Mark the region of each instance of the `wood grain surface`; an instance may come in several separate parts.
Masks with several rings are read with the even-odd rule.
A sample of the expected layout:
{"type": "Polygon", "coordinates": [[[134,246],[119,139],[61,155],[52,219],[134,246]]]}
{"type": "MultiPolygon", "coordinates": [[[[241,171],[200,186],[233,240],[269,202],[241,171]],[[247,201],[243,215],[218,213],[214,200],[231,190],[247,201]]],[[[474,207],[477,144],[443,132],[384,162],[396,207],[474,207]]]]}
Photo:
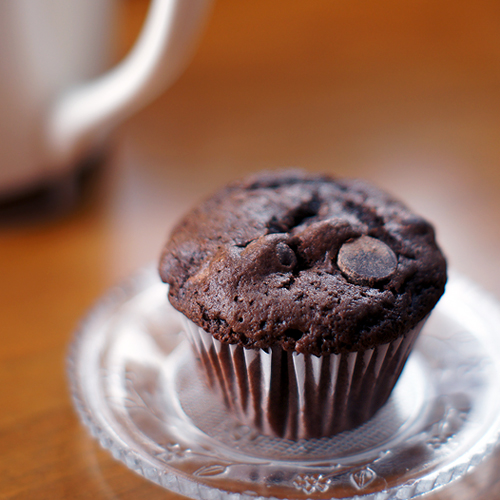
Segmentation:
{"type": "MultiPolygon", "coordinates": [[[[452,266],[500,297],[500,3],[493,0],[306,0],[217,0],[191,65],[175,84],[157,100],[114,132],[107,157],[75,208],[54,218],[2,223],[0,230],[0,409],[0,499],[154,499],[175,497],[125,468],[99,447],[79,422],[72,407],[64,369],[65,354],[72,333],[82,315],[105,290],[158,257],[161,246],[176,219],[195,202],[229,180],[263,168],[294,166],[352,177],[364,177],[389,190],[434,222],[440,242],[452,266]]],[[[500,498],[499,454],[457,486],[432,497],[441,499],[500,498]]],[[[147,7],[145,0],[121,0],[117,23],[117,54],[123,55],[135,39],[147,7]]]]}

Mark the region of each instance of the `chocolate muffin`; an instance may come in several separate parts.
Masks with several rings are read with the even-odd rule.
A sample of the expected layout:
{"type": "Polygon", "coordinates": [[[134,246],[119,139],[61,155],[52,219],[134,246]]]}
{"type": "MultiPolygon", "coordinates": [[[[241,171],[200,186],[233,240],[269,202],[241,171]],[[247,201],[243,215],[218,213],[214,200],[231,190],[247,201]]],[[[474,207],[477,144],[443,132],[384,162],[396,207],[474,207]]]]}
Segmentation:
{"type": "Polygon", "coordinates": [[[388,399],[424,321],[444,291],[446,276],[445,259],[436,244],[432,226],[389,195],[362,181],[337,179],[296,170],[262,173],[230,184],[187,214],[174,229],[161,257],[160,276],[169,286],[169,301],[186,318],[186,330],[209,382],[221,395],[226,405],[244,422],[267,434],[294,439],[327,436],[355,427],[370,418],[388,399]]]}

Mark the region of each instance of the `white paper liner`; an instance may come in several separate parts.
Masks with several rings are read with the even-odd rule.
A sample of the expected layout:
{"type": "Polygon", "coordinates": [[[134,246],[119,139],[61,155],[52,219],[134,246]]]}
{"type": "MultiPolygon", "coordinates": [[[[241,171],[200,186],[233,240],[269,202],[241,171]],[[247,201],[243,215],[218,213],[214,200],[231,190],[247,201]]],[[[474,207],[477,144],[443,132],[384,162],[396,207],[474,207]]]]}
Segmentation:
{"type": "Polygon", "coordinates": [[[183,316],[185,330],[209,384],[221,396],[224,403],[237,417],[241,422],[259,430],[263,434],[295,440],[328,436],[353,428],[368,420],[387,400],[402,370],[415,341],[426,319],[405,335],[393,341],[371,349],[356,352],[324,355],[320,357],[283,350],[280,346],[264,350],[245,349],[241,346],[222,343],[183,316]]]}

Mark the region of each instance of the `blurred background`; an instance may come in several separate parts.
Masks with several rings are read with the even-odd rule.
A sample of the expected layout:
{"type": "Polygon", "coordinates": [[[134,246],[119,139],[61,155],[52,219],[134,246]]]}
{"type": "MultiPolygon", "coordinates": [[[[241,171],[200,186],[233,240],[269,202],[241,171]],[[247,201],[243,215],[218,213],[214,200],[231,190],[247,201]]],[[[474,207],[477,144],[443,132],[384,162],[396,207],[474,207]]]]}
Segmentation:
{"type": "MultiPolygon", "coordinates": [[[[228,181],[257,170],[293,166],[344,176],[365,178],[397,196],[434,223],[440,243],[452,266],[500,298],[500,3],[493,0],[273,0],[216,0],[192,62],[171,88],[112,133],[107,156],[74,210],[36,223],[3,221],[0,230],[0,316],[2,324],[0,351],[0,492],[11,499],[35,498],[163,498],[168,494],[117,464],[90,439],[73,414],[64,373],[64,356],[72,332],[83,314],[105,290],[157,258],[173,224],[189,207],[228,181]]],[[[145,0],[119,0],[115,28],[115,63],[130,49],[141,27],[149,3],[145,0]]],[[[500,498],[500,486],[490,488],[485,498],[500,498]]]]}

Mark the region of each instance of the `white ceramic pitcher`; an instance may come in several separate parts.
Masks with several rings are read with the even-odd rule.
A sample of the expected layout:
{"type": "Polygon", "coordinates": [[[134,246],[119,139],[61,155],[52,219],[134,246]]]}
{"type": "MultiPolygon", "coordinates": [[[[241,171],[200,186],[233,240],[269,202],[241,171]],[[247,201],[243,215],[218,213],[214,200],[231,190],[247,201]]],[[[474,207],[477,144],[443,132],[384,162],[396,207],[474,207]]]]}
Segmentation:
{"type": "Polygon", "coordinates": [[[111,39],[115,0],[0,0],[0,199],[57,178],[74,168],[117,123],[134,113],[164,90],[181,73],[193,48],[211,0],[152,0],[143,29],[133,49],[122,62],[102,75],[98,76],[107,62],[111,39]]]}

